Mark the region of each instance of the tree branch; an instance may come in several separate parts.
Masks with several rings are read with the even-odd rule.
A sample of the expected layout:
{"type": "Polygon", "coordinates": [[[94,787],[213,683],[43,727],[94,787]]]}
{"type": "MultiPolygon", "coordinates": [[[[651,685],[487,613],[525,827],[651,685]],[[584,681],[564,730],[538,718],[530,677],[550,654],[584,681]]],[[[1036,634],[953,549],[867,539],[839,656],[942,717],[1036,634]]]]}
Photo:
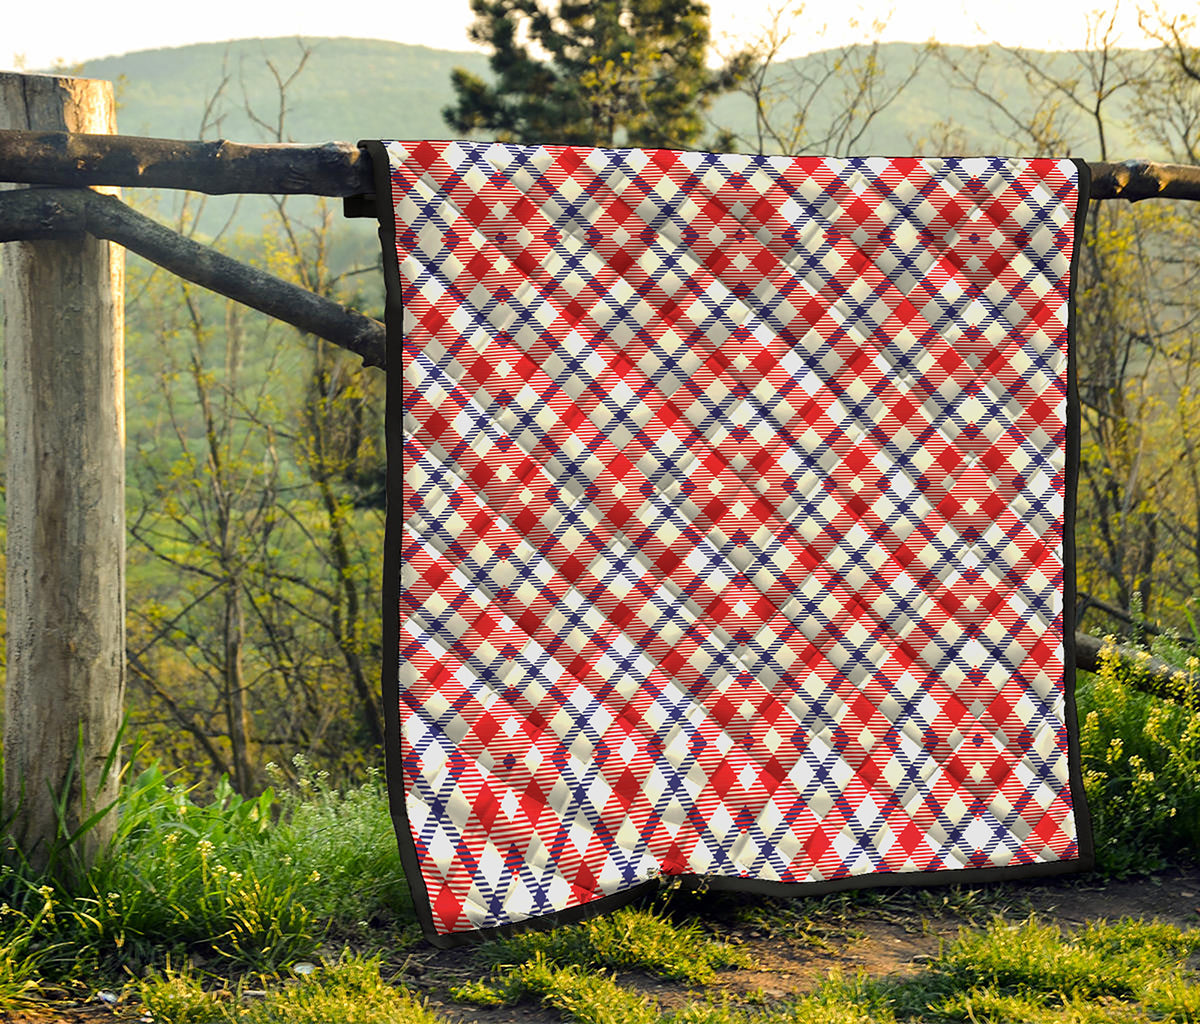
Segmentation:
{"type": "Polygon", "coordinates": [[[0,193],[0,241],[45,239],[83,232],[115,242],[186,279],[323,338],[362,357],[364,364],[386,368],[383,324],[191,240],[138,213],[114,197],[83,189],[24,189],[0,193]]]}
{"type": "Polygon", "coordinates": [[[209,734],[197,720],[197,715],[193,709],[190,714],[160,686],[149,667],[145,665],[139,654],[127,649],[126,655],[127,663],[132,672],[133,677],[137,679],[165,705],[179,726],[193,736],[202,747],[219,774],[229,774],[229,767],[216,749],[209,734]]]}

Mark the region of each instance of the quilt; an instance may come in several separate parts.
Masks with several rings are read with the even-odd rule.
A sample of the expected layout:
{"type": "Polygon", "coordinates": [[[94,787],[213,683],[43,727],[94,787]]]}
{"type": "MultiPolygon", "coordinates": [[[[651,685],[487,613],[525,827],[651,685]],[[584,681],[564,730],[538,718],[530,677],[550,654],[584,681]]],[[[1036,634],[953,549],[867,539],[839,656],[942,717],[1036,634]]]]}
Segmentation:
{"type": "Polygon", "coordinates": [[[385,548],[384,681],[392,810],[404,865],[427,937],[442,946],[531,923],[566,922],[615,907],[672,878],[783,896],[848,888],[1041,876],[1088,867],[1093,851],[1078,762],[1072,644],[1063,598],[1074,591],[1073,524],[1079,429],[1072,349],[1074,272],[1088,184],[1087,164],[1066,159],[811,158],[445,141],[370,142],[387,286],[389,492],[385,548]]]}

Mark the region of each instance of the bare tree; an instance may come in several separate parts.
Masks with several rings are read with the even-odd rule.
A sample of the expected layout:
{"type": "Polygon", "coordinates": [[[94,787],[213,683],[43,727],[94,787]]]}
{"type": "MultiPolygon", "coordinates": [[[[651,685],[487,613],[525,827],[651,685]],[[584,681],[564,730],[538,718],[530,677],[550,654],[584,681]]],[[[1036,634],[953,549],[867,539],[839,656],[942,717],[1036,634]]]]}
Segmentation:
{"type": "Polygon", "coordinates": [[[213,326],[210,315],[191,286],[178,282],[161,300],[159,396],[165,407],[166,434],[136,462],[133,474],[143,501],[129,525],[130,534],[144,552],[169,570],[168,602],[140,602],[133,608],[143,636],[150,635],[131,659],[134,677],[166,704],[177,725],[190,732],[241,793],[252,792],[258,777],[258,757],[251,705],[259,660],[251,655],[245,605],[270,559],[280,523],[278,508],[279,460],[271,437],[253,437],[246,420],[258,417],[262,401],[254,402],[254,417],[243,416],[240,380],[247,338],[241,310],[232,302],[224,303],[224,321],[213,326]],[[152,647],[167,638],[188,669],[189,685],[182,689],[165,683],[152,647]],[[179,302],[182,322],[175,322],[166,303],[179,302]]]}
{"type": "Polygon", "coordinates": [[[962,51],[939,47],[936,51],[953,88],[967,92],[983,102],[988,113],[988,133],[993,140],[1015,146],[1019,152],[1031,156],[1061,155],[1083,147],[1093,159],[1109,160],[1110,126],[1120,117],[1116,110],[1124,96],[1131,96],[1146,74],[1148,58],[1136,51],[1120,50],[1116,21],[1119,4],[1106,11],[1097,11],[1088,16],[1086,48],[1053,57],[1042,52],[998,44],[962,51]],[[999,71],[1017,70],[1025,96],[1033,105],[1018,105],[999,84],[999,71]]]}
{"type": "MultiPolygon", "coordinates": [[[[1082,410],[1082,458],[1077,526],[1079,586],[1088,596],[1081,608],[1107,602],[1127,616],[1121,628],[1130,628],[1146,614],[1187,629],[1187,603],[1200,582],[1200,472],[1195,421],[1200,409],[1192,397],[1200,353],[1193,339],[1200,307],[1196,300],[1200,263],[1191,256],[1197,218],[1185,204],[1122,205],[1093,203],[1086,221],[1077,292],[1078,377],[1082,410]]],[[[1199,63],[1187,41],[1190,23],[1142,12],[1142,25],[1156,32],[1164,47],[1151,53],[1120,49],[1115,8],[1089,17],[1087,49],[1049,59],[1047,55],[1010,47],[993,47],[945,61],[949,82],[985,103],[997,141],[1029,156],[1079,152],[1090,158],[1111,159],[1114,134],[1150,145],[1155,157],[1195,162],[1200,116],[1200,80],[1193,76],[1199,63]],[[1031,102],[1021,105],[998,86],[1004,69],[1017,69],[1031,102]]]]}
{"type": "MultiPolygon", "coordinates": [[[[737,89],[751,100],[755,121],[754,136],[729,135],[729,140],[749,146],[757,153],[853,155],[858,152],[872,125],[911,84],[930,54],[929,48],[921,49],[903,69],[890,69],[881,58],[879,38],[869,43],[820,51],[802,59],[784,61],[781,56],[794,38],[794,25],[806,7],[803,2],[791,2],[772,9],[765,27],[736,60],[740,78],[737,89]]],[[[887,22],[876,22],[871,28],[877,38],[887,22]]]]}
{"type": "MultiPolygon", "coordinates": [[[[354,479],[371,475],[358,462],[381,463],[381,418],[369,415],[381,390],[315,341],[309,384],[282,361],[289,348],[273,342],[270,324],[152,271],[139,280],[137,304],[157,348],[156,399],[164,405],[159,428],[146,438],[133,474],[141,504],[131,513],[131,537],[142,566],[131,594],[130,672],[144,697],[135,717],[183,764],[186,746],[245,793],[256,784],[263,746],[284,764],[297,749],[332,765],[352,760],[356,750],[382,740],[382,718],[371,680],[375,637],[364,595],[375,593],[379,557],[359,540],[363,519],[380,520],[380,512],[356,510],[354,479]],[[355,469],[342,453],[349,444],[357,450],[355,469]],[[362,732],[347,727],[357,705],[362,732]],[[358,422],[357,439],[338,425],[358,422]],[[148,562],[170,568],[157,574],[148,562]]],[[[278,232],[250,243],[251,253],[310,290],[332,295],[341,279],[329,270],[330,211],[319,202],[315,226],[292,214],[286,198],[275,197],[278,232]]],[[[281,97],[271,120],[247,112],[276,139],[284,137],[288,87],[307,61],[309,50],[301,47],[296,68],[285,74],[268,62],[281,97]]],[[[219,129],[222,96],[233,77],[225,70],[219,91],[206,105],[201,134],[219,129]]],[[[178,228],[193,233],[205,199],[188,195],[178,212],[178,228]]]]}
{"type": "MultiPolygon", "coordinates": [[[[368,621],[363,596],[374,591],[375,574],[363,569],[379,562],[378,553],[356,550],[353,491],[356,484],[382,475],[382,381],[361,367],[357,367],[321,338],[309,337],[311,357],[307,386],[301,400],[300,431],[285,432],[296,458],[317,491],[324,520],[322,534],[294,518],[330,572],[322,581],[291,578],[285,582],[308,588],[310,598],[318,602],[320,621],[338,650],[358,702],[361,717],[369,742],[382,746],[384,736],[382,710],[373,680],[376,673],[366,664],[368,621]]],[[[310,292],[329,297],[336,295],[349,277],[375,266],[334,273],[329,263],[333,213],[326,198],[319,199],[308,221],[291,213],[288,196],[272,196],[282,243],[278,256],[283,271],[310,292]]],[[[273,143],[293,142],[287,132],[288,90],[311,57],[311,48],[298,43],[297,63],[287,72],[266,61],[277,87],[278,103],[270,119],[257,113],[246,97],[246,113],[273,143]]]]}
{"type": "Polygon", "coordinates": [[[1146,115],[1142,124],[1143,136],[1177,160],[1193,164],[1200,163],[1200,106],[1197,102],[1197,94],[1200,90],[1200,53],[1189,38],[1195,27],[1195,19],[1190,16],[1167,13],[1156,5],[1139,11],[1139,26],[1162,45],[1155,62],[1155,75],[1147,76],[1139,95],[1139,102],[1146,115]]]}

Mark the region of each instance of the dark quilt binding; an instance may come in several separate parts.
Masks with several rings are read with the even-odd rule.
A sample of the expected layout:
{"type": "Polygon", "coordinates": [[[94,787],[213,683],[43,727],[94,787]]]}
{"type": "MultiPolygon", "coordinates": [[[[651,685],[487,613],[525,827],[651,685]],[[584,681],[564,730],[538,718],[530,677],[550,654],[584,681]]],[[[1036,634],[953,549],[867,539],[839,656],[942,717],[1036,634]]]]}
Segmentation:
{"type": "Polygon", "coordinates": [[[1064,595],[1074,594],[1074,520],[1080,425],[1073,350],[1075,273],[1090,176],[1083,161],[770,158],[658,151],[370,141],[387,292],[388,507],[384,568],[383,678],[389,793],[401,856],[426,937],[438,946],[583,919],[627,903],[677,875],[720,889],[800,896],[859,887],[981,882],[1042,877],[1090,868],[1094,852],[1079,763],[1072,631],[1064,627],[1064,595]]]}

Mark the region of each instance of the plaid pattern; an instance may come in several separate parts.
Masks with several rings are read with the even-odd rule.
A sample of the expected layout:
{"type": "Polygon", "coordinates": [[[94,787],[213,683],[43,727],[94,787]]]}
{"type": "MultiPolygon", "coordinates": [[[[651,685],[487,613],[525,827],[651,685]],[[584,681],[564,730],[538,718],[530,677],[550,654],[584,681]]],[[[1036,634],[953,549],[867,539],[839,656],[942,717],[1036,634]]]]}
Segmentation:
{"type": "Polygon", "coordinates": [[[793,158],[453,142],[392,142],[376,151],[388,163],[396,263],[403,301],[403,349],[392,330],[392,375],[403,374],[403,451],[389,451],[403,507],[388,510],[399,567],[396,763],[403,781],[397,824],[428,935],[434,940],[613,903],[663,875],[696,874],[727,886],[818,888],[1065,870],[1085,859],[1063,616],[1067,521],[1070,271],[1082,191],[1071,160],[793,158]]]}

